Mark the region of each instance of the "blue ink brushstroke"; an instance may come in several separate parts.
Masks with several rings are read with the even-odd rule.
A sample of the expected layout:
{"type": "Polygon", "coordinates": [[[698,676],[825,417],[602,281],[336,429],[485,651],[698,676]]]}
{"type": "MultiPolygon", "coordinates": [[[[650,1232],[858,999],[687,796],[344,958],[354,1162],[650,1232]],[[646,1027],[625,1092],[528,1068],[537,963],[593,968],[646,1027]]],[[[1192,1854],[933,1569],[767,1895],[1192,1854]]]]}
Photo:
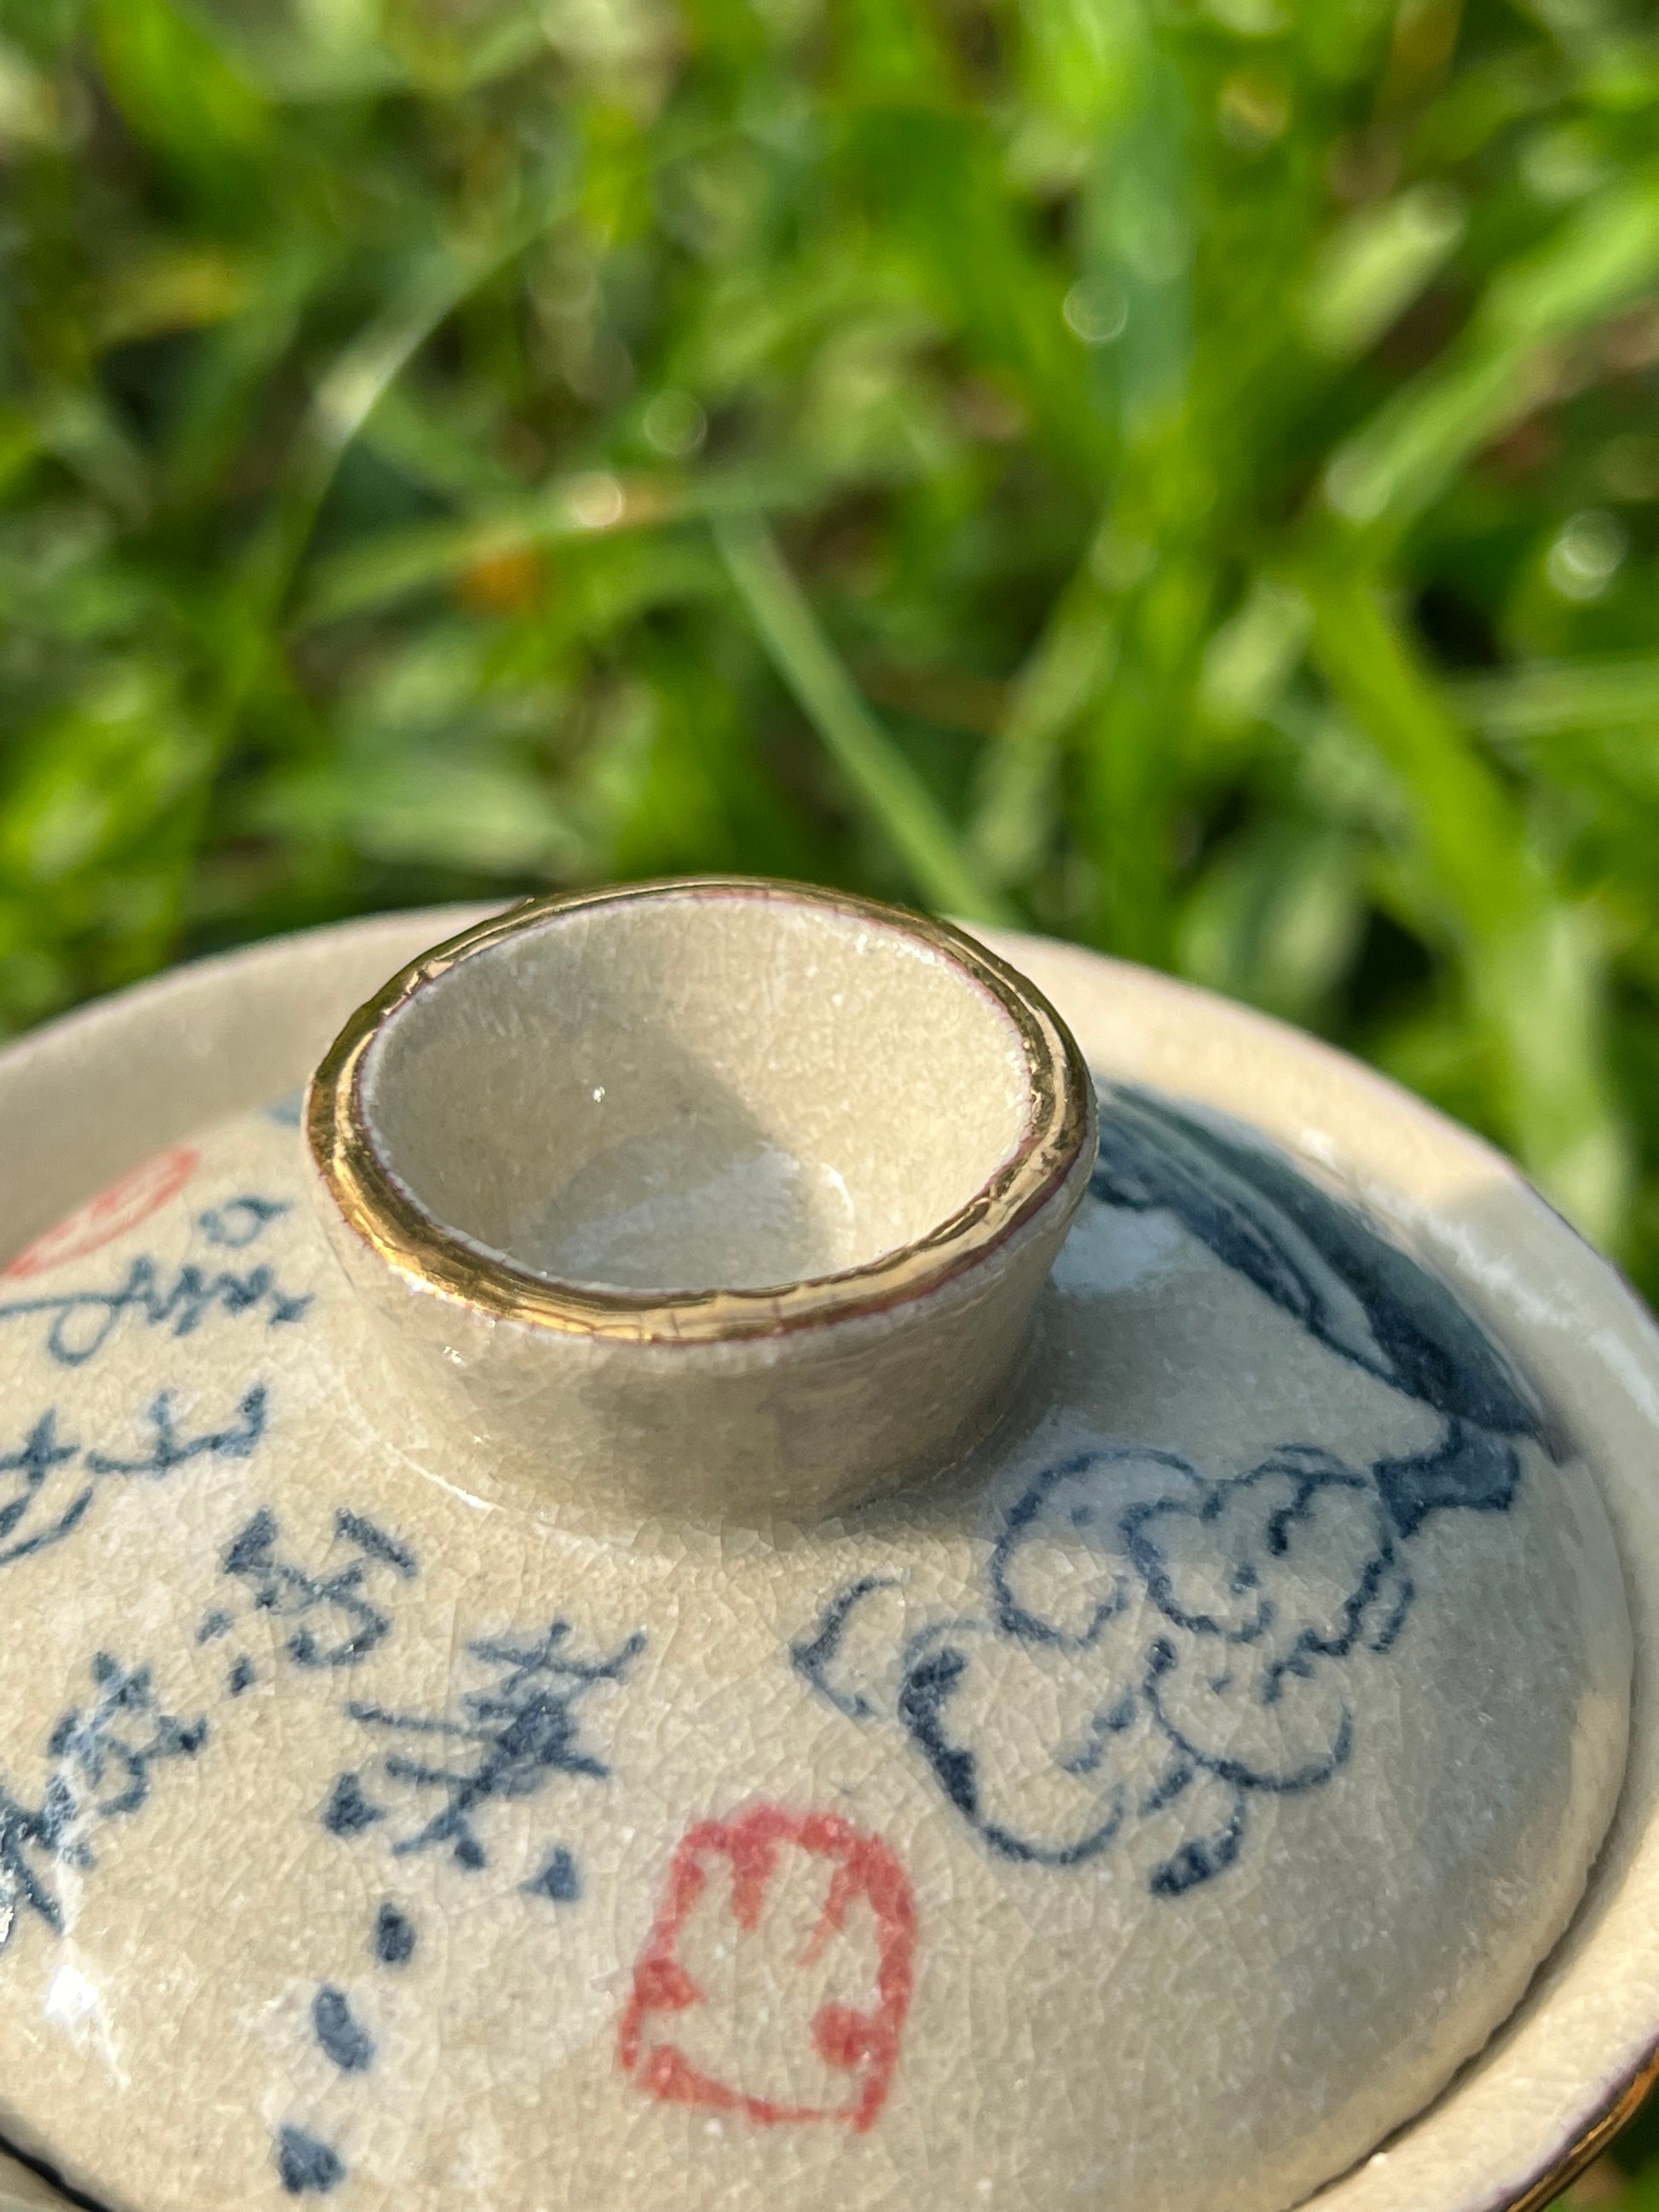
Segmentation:
{"type": "MultiPolygon", "coordinates": [[[[586,1661],[572,1654],[569,1622],[555,1619],[544,1636],[530,1644],[483,1638],[469,1643],[468,1653],[498,1677],[492,1687],[464,1693],[460,1717],[414,1715],[354,1700],[343,1707],[349,1718],[399,1741],[427,1741],[432,1747],[428,1757],[391,1750],[381,1758],[382,1781],[422,1797],[434,1792],[443,1802],[422,1826],[393,1844],[393,1856],[406,1856],[443,1847],[463,1870],[477,1871],[488,1865],[488,1854],[477,1826],[478,1814],[490,1801],[533,1796],[555,1775],[599,1782],[609,1780],[611,1769],[582,1736],[580,1705],[598,1687],[625,1681],[647,1639],[637,1631],[606,1658],[586,1661]]],[[[350,1785],[346,1802],[362,1796],[357,1777],[341,1776],[336,1795],[350,1785]]]]}
{"type": "Polygon", "coordinates": [[[346,2167],[336,2151],[307,2130],[290,2125],[282,2128],[276,2146],[278,2174],[285,2192],[293,2196],[329,2193],[346,2179],[346,2167]]]}
{"type": "Polygon", "coordinates": [[[313,2002],[312,2018],[313,2033],[319,2045],[341,2071],[349,2073],[367,2072],[372,2067],[376,2051],[374,2039],[356,2016],[343,1991],[331,1984],[319,1988],[313,2002]]]}
{"type": "Polygon", "coordinates": [[[520,1886],[524,1894],[537,1896],[559,1905],[580,1903],[583,1890],[579,1867],[572,1853],[562,1845],[553,1848],[538,1875],[520,1886]]]}
{"type": "Polygon", "coordinates": [[[334,1540],[356,1553],[330,1571],[308,1569],[281,1553],[281,1528],[271,1508],[260,1506],[228,1544],[221,1558],[222,1572],[240,1585],[252,1610],[297,1624],[286,1642],[287,1656],[307,1669],[334,1669],[356,1666],[383,1642],[392,1628],[392,1616],[366,1595],[366,1584],[375,1570],[386,1569],[405,1581],[416,1577],[419,1567],[411,1550],[365,1516],[343,1509],[335,1515],[334,1540]],[[319,1634],[318,1622],[327,1623],[327,1634],[319,1634]]]}
{"type": "Polygon", "coordinates": [[[1176,1453],[1135,1443],[1079,1451],[1041,1471],[1003,1515],[985,1571],[986,1614],[937,1623],[905,1640],[877,1674],[897,1683],[889,1704],[847,1670],[854,1626],[902,1586],[893,1576],[864,1576],[836,1593],[790,1654],[798,1673],[850,1721],[896,1720],[945,1801],[998,1857],[1036,1868],[1075,1869],[1103,1856],[1130,1822],[1173,1819],[1185,1832],[1150,1872],[1151,1893],[1172,1901],[1237,1865],[1248,1844],[1251,1802],[1323,1789],[1351,1759],[1356,1723],[1340,1684],[1358,1652],[1386,1656],[1404,1632],[1416,1595],[1406,1548],[1432,1513],[1508,1511],[1521,1482],[1520,1443],[1559,1451],[1542,1411],[1502,1352],[1448,1286],[1376,1229],[1358,1208],[1321,1188],[1279,1154],[1144,1091],[1120,1087],[1104,1095],[1093,1197],[1111,1207],[1165,1212],[1333,1354],[1437,1414],[1444,1425],[1432,1446],[1355,1468],[1314,1443],[1288,1443],[1242,1473],[1212,1480],[1176,1453]],[[1080,1787],[1044,1827],[991,1809],[990,1778],[1006,1757],[1006,1717],[981,1740],[960,1717],[996,1698],[988,1682],[975,1707],[964,1694],[976,1668],[1022,1652],[1044,1658],[1085,1709],[1051,1753],[1052,1771],[1080,1787]],[[1042,1609],[1040,1541],[1068,1543],[1093,1580],[1060,1586],[1066,1613],[1042,1609]],[[1114,1762],[1150,1756],[1158,1780],[1134,1800],[1114,1762]],[[1325,1577],[1299,1578],[1296,1561],[1310,1552],[1325,1577]],[[1133,1627],[1148,1608],[1164,1625],[1149,1636],[1133,1627]]]}
{"type": "Polygon", "coordinates": [[[415,1954],[418,1934],[411,1919],[389,1900],[380,1906],[373,1930],[373,1951],[379,1963],[396,1968],[406,1965],[415,1954]]]}
{"type": "Polygon", "coordinates": [[[256,1384],[244,1394],[231,1425],[194,1436],[181,1436],[175,1419],[172,1395],[164,1391],[153,1399],[143,1417],[153,1433],[149,1449],[135,1457],[83,1448],[59,1439],[57,1409],[51,1409],[36,1422],[20,1449],[0,1455],[0,1480],[9,1474],[21,1478],[15,1494],[0,1503],[0,1569],[33,1557],[63,1541],[80,1526],[92,1505],[101,1481],[113,1478],[165,1480],[179,1468],[201,1458],[245,1459],[253,1455],[264,1439],[269,1414],[266,1387],[256,1384]],[[46,1489],[54,1473],[77,1466],[81,1473],[94,1479],[80,1486],[72,1498],[40,1525],[21,1533],[36,1510],[52,1515],[46,1489]]]}
{"type": "Polygon", "coordinates": [[[89,1702],[64,1712],[49,1735],[46,1749],[52,1764],[39,1803],[27,1804],[0,1781],[0,1953],[14,1933],[20,1907],[30,1911],[56,1935],[64,1930],[63,1908],[50,1880],[54,1866],[85,1874],[98,1863],[88,1839],[103,1824],[135,1816],[149,1800],[155,1765],[197,1756],[209,1739],[206,1718],[186,1723],[164,1710],[155,1692],[150,1667],[126,1668],[109,1652],[99,1651],[89,1663],[94,1692],[89,1702]]]}
{"type": "Polygon", "coordinates": [[[146,1328],[165,1330],[179,1340],[191,1335],[216,1311],[234,1318],[265,1309],[268,1327],[288,1326],[302,1319],[313,1302],[310,1294],[290,1295],[283,1290],[271,1267],[263,1264],[240,1274],[230,1269],[210,1274],[191,1262],[180,1266],[164,1285],[155,1257],[143,1254],[131,1260],[124,1279],[111,1290],[78,1290],[0,1303],[0,1321],[51,1316],[51,1325],[43,1341],[47,1356],[58,1365],[72,1369],[84,1366],[102,1352],[125,1315],[134,1314],[146,1328]],[[76,1325],[88,1321],[91,1328],[82,1334],[76,1325]]]}
{"type": "Polygon", "coordinates": [[[272,1223],[291,1211],[291,1203],[245,1194],[207,1210],[197,1216],[197,1225],[207,1243],[223,1249],[240,1250],[255,1242],[272,1223]]]}

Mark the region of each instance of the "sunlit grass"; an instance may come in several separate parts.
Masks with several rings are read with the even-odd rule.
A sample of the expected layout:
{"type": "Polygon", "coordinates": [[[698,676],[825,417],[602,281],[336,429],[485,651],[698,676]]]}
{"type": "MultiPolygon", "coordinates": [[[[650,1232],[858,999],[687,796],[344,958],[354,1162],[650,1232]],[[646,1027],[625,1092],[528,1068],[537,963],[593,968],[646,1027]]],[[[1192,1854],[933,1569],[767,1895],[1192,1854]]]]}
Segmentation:
{"type": "Polygon", "coordinates": [[[0,1014],[16,1025],[185,952],[374,905],[709,866],[808,875],[1067,934],[1176,969],[1336,1036],[1492,1134],[1650,1287],[1659,1282],[1659,43],[1650,11],[1601,0],[0,0],[0,1014]]]}

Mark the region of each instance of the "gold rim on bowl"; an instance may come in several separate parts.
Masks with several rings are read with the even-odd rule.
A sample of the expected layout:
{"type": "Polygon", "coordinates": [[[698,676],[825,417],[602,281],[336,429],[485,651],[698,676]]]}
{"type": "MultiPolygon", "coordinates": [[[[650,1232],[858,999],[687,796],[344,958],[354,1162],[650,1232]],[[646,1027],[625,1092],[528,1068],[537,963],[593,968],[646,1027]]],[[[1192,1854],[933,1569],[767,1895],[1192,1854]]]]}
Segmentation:
{"type": "Polygon", "coordinates": [[[310,1153],[325,1186],[348,1226],[410,1285],[440,1293],[495,1317],[552,1332],[639,1343],[690,1345],[775,1336],[890,1309],[927,1297],[990,1254],[1048,1206],[1074,1174],[1091,1127],[1093,1085],[1077,1042],[1046,997],[1012,968],[951,924],[844,893],[745,877],[689,877],[534,898],[465,931],[407,965],[352,1016],[321,1060],[307,1091],[304,1121],[310,1153]],[[543,1275],[438,1222],[388,1166],[371,1135],[363,1094],[364,1060],[386,1024],[425,988],[458,965],[564,913],[651,899],[750,898],[811,906],[915,939],[937,951],[990,996],[1014,1025],[1024,1053],[1030,1103],[1024,1135],[990,1178],[962,1206],[924,1236],[858,1267],[777,1287],[669,1293],[569,1285],[543,1275]]]}

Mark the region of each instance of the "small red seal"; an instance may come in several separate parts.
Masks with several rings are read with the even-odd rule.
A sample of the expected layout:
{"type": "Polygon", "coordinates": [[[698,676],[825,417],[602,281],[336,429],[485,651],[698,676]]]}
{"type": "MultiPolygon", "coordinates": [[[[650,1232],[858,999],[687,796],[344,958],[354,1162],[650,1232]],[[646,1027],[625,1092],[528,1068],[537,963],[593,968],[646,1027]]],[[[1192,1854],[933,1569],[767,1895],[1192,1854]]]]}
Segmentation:
{"type": "Polygon", "coordinates": [[[916,1915],[909,1880],[890,1846],[835,1815],[762,1806],[732,1820],[698,1824],[676,1849],[661,1908],[638,1962],[618,2040],[621,2064],[645,2092],[661,2100],[737,2112],[760,2124],[842,2120],[860,2133],[874,2124],[889,2093],[913,1985],[916,1915]]]}
{"type": "Polygon", "coordinates": [[[178,1146],[137,1166],[29,1244],[0,1273],[0,1280],[33,1277],[69,1261],[92,1254],[152,1217],[183,1189],[199,1164],[199,1152],[189,1146],[178,1146]]]}

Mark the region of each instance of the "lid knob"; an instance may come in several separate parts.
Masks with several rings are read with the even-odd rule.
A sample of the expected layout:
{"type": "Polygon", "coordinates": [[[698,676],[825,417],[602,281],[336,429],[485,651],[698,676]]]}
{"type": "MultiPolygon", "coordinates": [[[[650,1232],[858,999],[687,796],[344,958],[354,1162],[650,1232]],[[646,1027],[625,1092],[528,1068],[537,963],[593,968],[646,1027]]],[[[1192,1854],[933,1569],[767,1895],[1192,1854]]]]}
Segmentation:
{"type": "Polygon", "coordinates": [[[352,1279],[381,1316],[403,1375],[553,1494],[600,1496],[629,1510],[812,1516],[866,1497],[965,1450],[992,1418],[1020,1349],[1030,1310],[1088,1182],[1096,1121],[1092,1086],[1074,1042],[1040,992],[953,927],[836,893],[743,879],[693,879],[532,901],[424,956],[353,1017],[313,1079],[306,1125],[327,1221],[352,1279]]]}

